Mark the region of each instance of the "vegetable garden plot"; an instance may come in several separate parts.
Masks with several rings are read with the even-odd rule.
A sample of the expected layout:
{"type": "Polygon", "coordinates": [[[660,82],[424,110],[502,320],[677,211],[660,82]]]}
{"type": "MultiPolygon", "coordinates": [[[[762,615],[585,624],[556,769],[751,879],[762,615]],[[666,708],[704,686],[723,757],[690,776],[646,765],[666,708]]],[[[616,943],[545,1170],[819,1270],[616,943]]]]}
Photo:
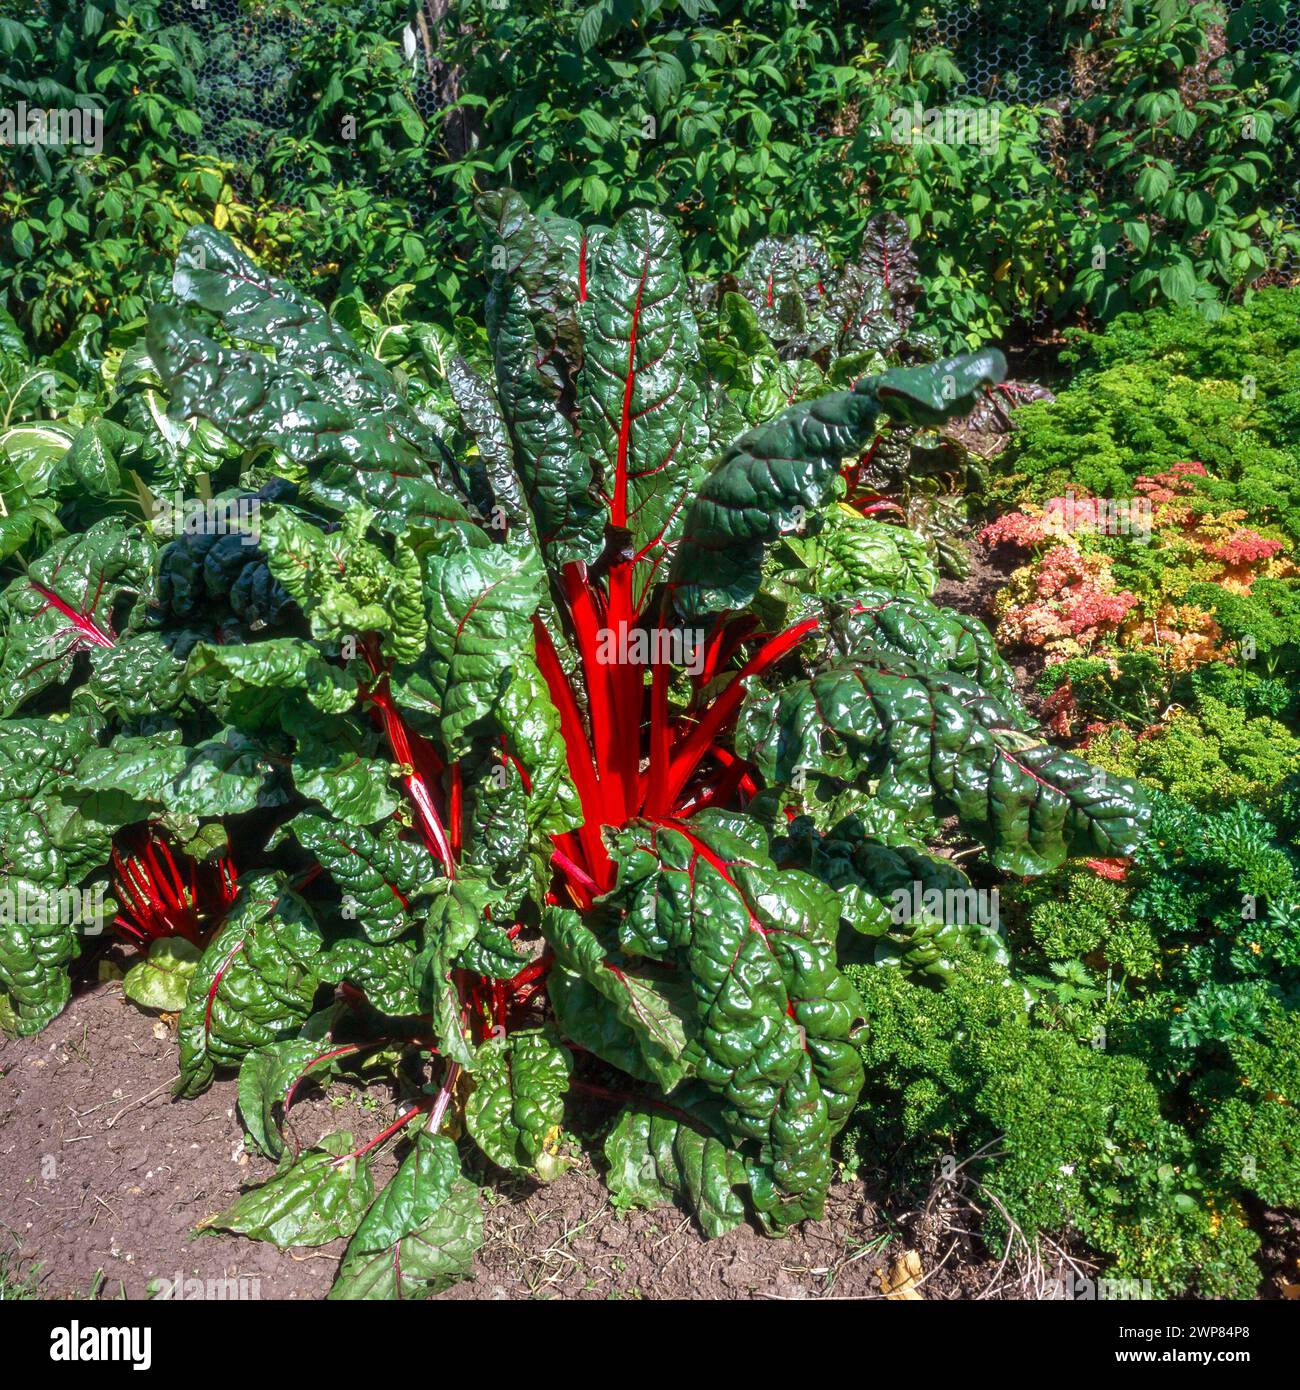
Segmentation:
{"type": "Polygon", "coordinates": [[[1033,19],[980,6],[755,7],[746,0],[422,6],[367,0],[322,12],[132,0],[49,4],[0,24],[5,93],[103,115],[100,149],[32,138],[0,150],[0,1026],[10,1087],[0,1202],[0,1293],[107,1286],[141,1294],[193,1223],[198,1275],[246,1261],[285,1294],[355,1300],[537,1293],[1070,1297],[1090,1278],[1105,1297],[1293,1297],[1300,1289],[1296,1009],[1300,996],[1299,291],[1287,288],[1286,142],[1298,94],[1286,4],[1053,6],[1033,19]],[[1025,35],[1060,72],[1016,60],[1025,35]]]}
{"type": "MultiPolygon", "coordinates": [[[[253,1141],[283,1167],[215,1223],[287,1246],[351,1237],[335,1296],[427,1294],[464,1267],[482,1226],[477,1195],[443,1126],[450,1113],[498,1168],[549,1178],[565,1169],[558,1141],[577,1051],[638,1083],[606,1146],[614,1192],[626,1203],[682,1197],[708,1233],[728,1230],[751,1208],[774,1231],[822,1211],[834,1138],[863,1084],[855,1040],[863,1005],[836,963],[844,935],[875,931],[831,891],[818,843],[906,844],[948,814],[1018,872],[1048,869],[1070,852],[1127,853],[1146,813],[1135,789],[1051,748],[1035,735],[981,630],[859,569],[824,591],[805,583],[772,631],[773,601],[759,610],[770,543],[822,513],[844,455],[868,447],[883,415],[920,426],[965,413],[1002,372],[996,352],[883,372],[749,428],[701,367],[674,236],[662,219],[636,212],[606,232],[533,216],[509,193],[482,202],[488,248],[506,251],[488,303],[492,382],[458,359],[447,375],[475,448],[459,458],[388,371],[321,310],[208,231],[188,237],[175,274],[178,307],[156,309],[142,353],[179,418],[205,418],[249,457],[272,449],[290,477],[259,492],[258,535],[179,536],[155,559],[149,534],[113,516],[55,544],[5,595],[28,622],[11,626],[1,665],[15,715],[38,696],[68,711],[12,720],[10,737],[42,751],[10,801],[12,855],[36,797],[61,830],[34,868],[67,883],[110,854],[125,900],[119,926],[159,940],[127,986],[148,999],[142,975],[186,980],[179,1027],[182,1097],[238,1065],[241,1111],[253,1141]],[[360,1057],[385,1057],[421,1084],[408,1106],[372,1139],[338,1135],[299,1155],[286,1150],[279,1117],[300,1086],[360,1057]],[[373,1191],[369,1154],[405,1130],[410,1152],[381,1194],[373,1191]],[[698,661],[673,663],[671,629],[685,623],[698,661]],[[797,868],[787,819],[807,812],[797,868]],[[196,953],[159,953],[175,936],[202,947],[196,953]]],[[[12,929],[5,960],[8,1018],[22,1032],[39,1027],[65,1004],[73,935],[12,929]]]]}

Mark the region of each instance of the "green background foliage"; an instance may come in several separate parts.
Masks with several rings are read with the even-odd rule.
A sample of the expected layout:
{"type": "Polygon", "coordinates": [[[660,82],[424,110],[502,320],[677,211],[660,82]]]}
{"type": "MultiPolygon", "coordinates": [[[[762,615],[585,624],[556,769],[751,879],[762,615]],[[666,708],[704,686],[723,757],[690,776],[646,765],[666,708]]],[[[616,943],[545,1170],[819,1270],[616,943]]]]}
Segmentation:
{"type": "Polygon", "coordinates": [[[1213,4],[1116,3],[1099,12],[1081,0],[1011,5],[794,3],[790,0],[457,0],[424,8],[393,0],[324,5],[212,3],[197,10],[173,0],[48,0],[36,9],[7,0],[0,7],[1,96],[52,105],[96,102],[105,109],[105,151],[89,158],[7,149],[0,212],[0,296],[42,349],[54,346],[111,301],[132,311],[156,298],[161,270],[187,224],[216,219],[262,257],[327,298],[355,286],[367,294],[414,282],[418,301],[446,309],[479,292],[471,195],[507,181],[528,188],[538,209],[606,221],[638,201],[669,211],[685,233],[689,269],[714,274],[735,269],[745,250],[769,233],[812,232],[838,261],[851,255],[873,213],[898,212],[918,243],[930,318],[970,344],[1010,327],[1101,317],[1139,306],[1194,304],[1207,315],[1297,254],[1294,161],[1300,76],[1291,8],[1284,0],[1251,0],[1226,14],[1213,4]],[[997,119],[997,141],[933,142],[906,133],[937,108],[997,119]]]}

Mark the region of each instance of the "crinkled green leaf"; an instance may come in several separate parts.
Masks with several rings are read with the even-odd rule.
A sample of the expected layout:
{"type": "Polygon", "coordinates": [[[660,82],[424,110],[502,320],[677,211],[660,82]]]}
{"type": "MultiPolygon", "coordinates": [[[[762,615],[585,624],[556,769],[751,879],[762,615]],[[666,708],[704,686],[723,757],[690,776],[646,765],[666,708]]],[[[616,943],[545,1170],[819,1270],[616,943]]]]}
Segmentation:
{"type": "Polygon", "coordinates": [[[891,311],[889,293],[881,281],[861,267],[850,265],[841,271],[828,295],[822,312],[837,356],[860,352],[887,355],[897,348],[903,335],[901,327],[891,311]]]}
{"type": "Polygon", "coordinates": [[[175,712],[184,704],[186,663],[177,653],[184,650],[186,635],[132,632],[123,636],[110,648],[96,647],[91,654],[90,696],[101,711],[115,713],[125,720],[175,712]]]}
{"type": "Polygon", "coordinates": [[[173,286],[183,305],[196,304],[218,315],[232,336],[274,349],[274,354],[223,347],[192,324],[182,310],[160,305],[150,313],[148,351],[171,398],[170,411],[177,417],[204,416],[242,447],[269,444],[308,474],[311,493],[340,510],[357,500],[376,510],[383,525],[399,531],[413,524],[460,527],[470,520],[454,472],[435,433],[415,414],[394,374],[358,348],[344,329],[332,322],[319,304],[263,271],[211,228],[193,228],[183,239],[173,286]]]}
{"type": "Polygon", "coordinates": [[[488,330],[493,349],[497,394],[509,427],[517,472],[534,519],[536,533],[551,563],[596,559],[603,542],[603,517],[590,495],[592,463],[574,438],[573,429],[556,403],[554,387],[539,372],[537,364],[541,356],[534,327],[528,318],[524,292],[504,281],[494,290],[488,306],[488,330]]]}
{"type": "Polygon", "coordinates": [[[185,1005],[190,983],[202,954],[199,948],[183,937],[163,937],[152,942],[147,957],[128,968],[123,980],[123,994],[142,1008],[179,1013],[185,1005]]]}
{"type": "Polygon", "coordinates": [[[179,1027],[181,1076],[176,1095],[195,1096],[210,1084],[217,1066],[235,1065],[249,1052],[290,1035],[308,1017],[320,978],[322,946],[319,929],[306,903],[285,887],[283,874],[265,872],[247,880],[222,927],[210,941],[192,979],[179,1027]]]}
{"type": "Polygon", "coordinates": [[[433,902],[425,921],[422,946],[413,966],[413,978],[417,984],[422,1008],[431,1014],[441,1054],[467,1068],[474,1066],[474,1053],[467,1040],[459,994],[450,974],[460,955],[475,939],[485,918],[489,914],[492,895],[487,885],[470,877],[441,881],[436,888],[433,902]]]}
{"type": "Polygon", "coordinates": [[[299,706],[282,711],[282,722],[297,741],[291,769],[294,785],[303,796],[318,801],[335,819],[357,827],[372,825],[392,814],[399,804],[391,779],[393,767],[387,760],[373,756],[377,742],[376,735],[351,716],[328,716],[299,706]]]}
{"type": "Polygon", "coordinates": [[[560,720],[530,649],[527,655],[516,653],[509,678],[496,709],[498,722],[507,736],[511,748],[527,772],[530,784],[525,807],[528,822],[542,833],[559,834],[576,828],[583,820],[581,805],[569,775],[567,750],[560,729],[560,720]]]}
{"type": "Polygon", "coordinates": [[[400,534],[393,539],[394,557],[390,560],[381,547],[364,536],[373,514],[361,506],[348,507],[339,530],[326,533],[285,508],[274,509],[262,522],[261,545],[271,572],[307,614],[316,638],[359,638],[370,631],[381,634],[383,652],[401,664],[416,661],[424,648],[425,618],[418,559],[400,534]]]}
{"type": "Polygon", "coordinates": [[[448,363],[447,383],[467,429],[474,438],[493,493],[494,502],[501,512],[489,518],[489,524],[497,531],[516,526],[528,532],[532,526],[532,518],[514,463],[514,453],[508,426],[494,391],[460,355],[454,355],[448,363]]]}
{"type": "Polygon", "coordinates": [[[275,1112],[277,1106],[283,1107],[287,1102],[289,1091],[308,1074],[321,1083],[337,1073],[337,1062],[331,1055],[335,1049],[315,1038],[299,1037],[272,1043],[246,1054],[240,1065],[238,1081],[238,1105],[246,1128],[260,1150],[269,1157],[278,1160],[284,1152],[284,1140],[275,1112]]]}
{"type": "Polygon", "coordinates": [[[48,686],[66,679],[79,652],[106,647],[114,645],[113,608],[121,596],[138,592],[148,585],[152,570],[152,546],[143,533],[108,517],[83,532],[55,541],[30,567],[27,573],[12,580],[0,596],[0,703],[7,714],[48,686]]]}
{"type": "Polygon", "coordinates": [[[362,1220],[352,1238],[329,1296],[331,1300],[422,1299],[439,1292],[468,1272],[473,1255],[483,1242],[483,1220],[477,1189],[461,1175],[455,1144],[448,1138],[419,1131],[413,1149],[362,1220]]]}
{"type": "Polygon", "coordinates": [[[625,950],[676,961],[687,974],[694,996],[696,1032],[684,1056],[722,1103],[722,1121],[735,1144],[752,1144],[751,1181],[758,1211],[775,1227],[820,1214],[831,1174],[829,1142],[850,1111],[862,1084],[861,1064],[850,1040],[862,1010],[861,1000],[834,962],[839,909],[830,891],[804,873],[780,870],[772,863],[763,832],[750,818],[705,810],[686,823],[634,824],[617,835],[618,883],[609,901],[625,911],[618,929],[625,950]]]}
{"type": "Polygon", "coordinates": [[[787,346],[782,349],[791,355],[810,355],[819,345],[816,335],[808,336],[809,320],[820,314],[823,285],[830,279],[830,264],[825,252],[815,238],[806,234],[784,237],[763,237],[753,246],[740,267],[739,282],[765,332],[787,346]]]}
{"type": "Polygon", "coordinates": [[[503,285],[514,287],[521,296],[540,348],[536,361],[548,380],[558,385],[566,370],[576,370],[582,359],[582,341],[579,326],[579,260],[582,232],[576,223],[552,216],[533,216],[518,193],[508,190],[484,192],[474,203],[482,230],[485,267],[492,277],[491,300],[498,299],[503,285]]]}
{"type": "Polygon", "coordinates": [[[332,1133],[263,1185],[245,1193],[222,1212],[200,1223],[200,1230],[215,1228],[274,1243],[280,1250],[295,1246],[317,1246],[354,1234],[374,1196],[373,1178],[367,1160],[348,1156],[354,1145],[350,1132],[332,1133]]]}
{"type": "Polygon", "coordinates": [[[922,598],[881,587],[859,589],[847,611],[829,628],[831,648],[845,658],[895,653],[938,673],[949,671],[964,675],[994,695],[1015,718],[1019,727],[1032,728],[1032,722],[1015,687],[1014,677],[986,628],[975,617],[937,606],[922,598]]]}
{"type": "Polygon", "coordinates": [[[529,961],[516,950],[505,928],[485,918],[479,925],[475,937],[464,946],[456,957],[455,967],[486,978],[504,980],[511,980],[529,961]]]}
{"type": "Polygon", "coordinates": [[[203,642],[194,646],[183,669],[185,683],[204,703],[221,711],[223,716],[247,730],[273,722],[272,717],[286,700],[298,701],[303,694],[314,708],[327,713],[345,713],[356,700],[356,685],[346,672],[322,659],[312,644],[289,636],[242,644],[218,644],[203,642]]]}
{"type": "Polygon", "coordinates": [[[892,420],[914,425],[935,427],[950,419],[966,416],[983,397],[985,390],[1005,379],[1006,365],[1003,355],[994,348],[965,354],[922,366],[890,369],[875,379],[874,392],[884,411],[892,420]]]}
{"type": "Polygon", "coordinates": [[[346,938],[333,943],[320,964],[321,978],[331,983],[346,982],[362,990],[371,1004],[379,1011],[392,1016],[409,1016],[419,1013],[419,997],[413,981],[414,949],[408,943],[397,941],[381,944],[361,939],[346,938]]]}
{"type": "Polygon", "coordinates": [[[6,487],[0,474],[0,494],[7,499],[7,505],[16,505],[18,510],[0,513],[0,561],[4,561],[31,543],[34,537],[57,535],[62,529],[53,500],[31,498],[22,495],[12,486],[6,487]]]}
{"type": "Polygon", "coordinates": [[[173,812],[198,816],[235,814],[283,800],[271,787],[272,766],[263,747],[237,731],[228,729],[218,736],[188,745],[182,743],[177,729],[153,735],[117,735],[107,747],[88,750],[77,766],[75,780],[82,788],[92,791],[125,793],[137,799],[161,805],[173,812]]]}
{"type": "Polygon", "coordinates": [[[77,491],[80,495],[101,498],[111,498],[122,484],[117,461],[118,454],[132,437],[131,432],[111,420],[100,417],[92,419],[79,429],[59,467],[63,486],[77,491]]]}
{"type": "Polygon", "coordinates": [[[465,1105],[466,1129],[490,1160],[508,1171],[534,1174],[548,1181],[566,1167],[556,1153],[572,1062],[568,1049],[558,1045],[549,1029],[528,1029],[486,1041],[476,1052],[472,1069],[475,1087],[465,1105]]]}
{"type": "Polygon", "coordinates": [[[532,649],[532,617],[544,591],[544,573],[539,553],[532,545],[511,543],[426,557],[425,589],[429,615],[428,641],[430,674],[441,708],[442,736],[450,757],[455,758],[468,750],[471,730],[492,712],[513,680],[521,649],[532,649]]]}
{"type": "Polygon", "coordinates": [[[7,875],[0,881],[6,900],[4,911],[0,913],[0,1031],[9,1036],[26,1036],[40,1031],[64,1009],[70,997],[71,985],[67,967],[79,952],[76,926],[62,919],[57,911],[47,915],[55,920],[32,921],[30,913],[21,914],[29,920],[16,920],[8,905],[8,896],[13,893],[15,901],[24,890],[40,896],[45,891],[7,875]]]}
{"type": "MultiPolygon", "coordinates": [[[[743,400],[747,422],[758,423],[771,419],[788,405],[824,394],[827,388],[824,376],[814,361],[802,360],[796,362],[778,362],[762,375],[743,400]]],[[[724,443],[735,437],[734,432],[724,443]]]]}
{"type": "Polygon", "coordinates": [[[959,945],[1005,965],[1009,958],[994,909],[954,862],[913,846],[885,844],[873,836],[858,816],[849,816],[824,835],[791,835],[792,862],[834,888],[841,901],[841,961],[868,960],[876,964],[897,965],[910,976],[929,984],[945,984],[953,977],[955,950],[959,945]]]}
{"type": "Polygon", "coordinates": [[[923,423],[969,412],[978,391],[1006,375],[1002,354],[991,351],[948,359],[925,368],[894,370],[860,382],[852,391],[836,392],[790,408],[770,423],[750,431],[726,449],[700,487],[688,514],[671,576],[678,605],[688,615],[745,605],[757,592],[764,549],[781,533],[796,530],[822,502],[842,460],[873,440],[882,411],[923,423]]]}
{"type": "Polygon", "coordinates": [[[1107,774],[1020,729],[1020,719],[985,690],[961,676],[939,674],[901,656],[863,653],[849,665],[836,666],[775,692],[751,691],[742,708],[736,735],[737,751],[755,763],[768,781],[788,783],[802,775],[819,774],[850,781],[864,776],[876,782],[877,798],[918,817],[956,815],[964,830],[988,844],[994,864],[1012,873],[1044,873],[1072,854],[1124,857],[1137,846],[1150,811],[1136,784],[1107,774]]]}
{"type": "Polygon", "coordinates": [[[892,313],[905,330],[910,324],[915,310],[913,302],[917,293],[918,263],[915,249],[905,221],[899,214],[891,211],[876,214],[869,221],[863,235],[858,263],[862,271],[887,288],[892,313]]]}
{"type": "Polygon", "coordinates": [[[66,720],[0,720],[0,872],[46,889],[57,889],[76,882],[107,858],[111,832],[120,824],[83,824],[63,798],[74,783],[79,761],[95,744],[92,720],[74,717],[66,720]]]}
{"type": "Polygon", "coordinates": [[[597,470],[613,527],[627,529],[637,562],[632,582],[634,608],[639,609],[651,585],[658,580],[680,532],[688,502],[703,473],[708,439],[697,344],[698,332],[691,309],[677,239],[671,225],[658,213],[636,208],[623,216],[588,261],[586,298],[581,307],[585,357],[577,385],[582,441],[597,470]]]}
{"type": "Polygon", "coordinates": [[[492,889],[494,901],[502,915],[517,909],[527,895],[544,892],[550,881],[546,842],[532,832],[528,811],[530,799],[519,771],[503,753],[499,758],[490,750],[478,767],[476,776],[466,776],[462,823],[464,834],[461,858],[465,869],[492,889]],[[546,866],[539,871],[538,859],[546,866]]]}
{"type": "MultiPolygon", "coordinates": [[[[209,623],[225,643],[242,623],[250,634],[285,627],[300,621],[300,610],[289,593],[272,574],[251,523],[240,525],[241,517],[221,518],[217,529],[184,530],[164,547],[159,558],[157,580],[157,613],[162,619],[209,623]]],[[[230,506],[251,506],[254,500],[239,491],[226,500],[230,506]]]]}
{"type": "Polygon", "coordinates": [[[395,837],[390,831],[377,835],[359,826],[351,826],[306,812],[294,818],[286,827],[325,868],[343,893],[341,913],[345,921],[355,921],[372,941],[379,943],[390,941],[410,927],[421,898],[435,874],[427,848],[395,837]]]}
{"type": "Polygon", "coordinates": [[[638,961],[610,955],[576,911],[550,907],[543,915],[542,929],[558,960],[552,979],[551,998],[564,1034],[620,1069],[671,1090],[687,1072],[683,1056],[689,1034],[695,1030],[688,985],[638,961]]]}
{"type": "Polygon", "coordinates": [[[5,494],[7,507],[11,510],[10,499],[19,489],[31,497],[41,496],[48,491],[78,431],[76,427],[66,422],[47,420],[35,420],[11,424],[0,430],[0,458],[7,466],[5,472],[11,483],[5,494]]]}
{"type": "Polygon", "coordinates": [[[875,521],[840,503],[826,511],[821,529],[807,536],[796,534],[785,538],[784,544],[798,560],[799,568],[781,568],[781,579],[799,589],[829,597],[838,595],[855,596],[865,587],[886,588],[892,591],[928,597],[938,585],[938,574],[921,537],[903,527],[875,521]]]}
{"type": "Polygon", "coordinates": [[[654,1207],[680,1200],[698,1221],[706,1237],[713,1238],[737,1227],[744,1218],[744,1204],[736,1188],[745,1186],[749,1178],[742,1160],[706,1125],[679,1108],[680,1097],[675,1097],[673,1106],[626,1109],[605,1142],[605,1154],[609,1164],[608,1183],[617,1207],[654,1207]]]}

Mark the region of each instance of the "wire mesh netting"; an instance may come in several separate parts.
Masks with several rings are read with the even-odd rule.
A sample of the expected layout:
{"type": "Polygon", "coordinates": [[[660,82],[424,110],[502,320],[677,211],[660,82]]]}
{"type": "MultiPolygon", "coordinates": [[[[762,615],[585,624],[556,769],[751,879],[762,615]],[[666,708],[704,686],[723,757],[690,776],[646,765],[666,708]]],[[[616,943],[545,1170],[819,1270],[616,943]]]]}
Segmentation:
{"type": "MultiPolygon", "coordinates": [[[[168,19],[191,27],[203,43],[205,53],[198,98],[204,126],[193,146],[232,162],[246,178],[265,165],[279,139],[300,131],[313,106],[314,94],[298,81],[298,54],[306,41],[319,41],[333,31],[367,28],[394,9],[375,0],[293,7],[274,5],[250,6],[246,0],[170,0],[168,19]]],[[[911,38],[914,49],[941,48],[950,53],[962,79],[948,90],[949,100],[986,100],[1064,106],[1069,100],[1090,94],[1090,79],[1066,50],[1057,16],[1049,5],[992,3],[988,0],[940,0],[918,12],[911,38]]],[[[408,99],[426,120],[435,115],[440,103],[438,86],[428,78],[430,25],[393,21],[395,39],[402,42],[412,70],[408,99]]],[[[1252,46],[1300,55],[1300,5],[1293,5],[1281,22],[1259,22],[1251,36],[1252,46]]],[[[1293,171],[1289,187],[1278,189],[1288,221],[1300,219],[1300,194],[1293,171]]],[[[874,6],[867,2],[861,10],[868,23],[874,6]]]]}
{"type": "MultiPolygon", "coordinates": [[[[923,12],[913,36],[915,48],[941,48],[950,53],[963,79],[948,90],[949,99],[1052,105],[1065,112],[1070,102],[1093,95],[1095,78],[1064,39],[1057,14],[1047,5],[1014,5],[1001,0],[940,0],[923,12]]],[[[1300,64],[1300,4],[1290,4],[1279,21],[1258,20],[1251,29],[1250,46],[1253,50],[1291,55],[1300,64]]],[[[1277,196],[1288,222],[1300,221],[1300,155],[1275,188],[1261,192],[1277,196]]],[[[1224,12],[1231,14],[1240,8],[1240,0],[1229,0],[1224,12]]],[[[1225,58],[1236,57],[1225,45],[1225,58]]]]}
{"type": "MultiPolygon", "coordinates": [[[[397,0],[161,0],[160,19],[166,26],[184,26],[203,55],[195,69],[198,128],[182,138],[192,152],[222,160],[236,189],[255,207],[263,200],[297,206],[324,181],[379,194],[434,242],[448,235],[444,213],[458,195],[450,181],[433,175],[442,155],[435,140],[417,140],[412,158],[366,161],[338,128],[341,113],[365,101],[366,45],[376,33],[392,37],[382,89],[392,94],[400,84],[405,101],[426,124],[439,120],[449,90],[439,45],[440,25],[456,26],[461,20],[460,0],[429,0],[411,9],[397,0]],[[343,72],[342,93],[323,118],[322,92],[343,72]],[[399,83],[392,82],[394,61],[405,66],[399,83]]],[[[915,56],[941,50],[950,57],[939,100],[950,104],[1009,103],[1050,111],[1039,150],[1045,164],[1058,171],[1071,201],[1111,204],[1129,193],[1082,151],[1092,137],[1079,114],[1090,97],[1111,96],[1122,89],[1126,74],[1109,63],[1082,60],[1078,37],[1090,20],[1062,24],[1063,5],[1042,0],[839,0],[837,22],[859,39],[892,28],[915,56]]],[[[1300,0],[1290,0],[1272,11],[1281,17],[1255,23],[1245,47],[1255,54],[1280,54],[1300,69],[1300,0]]],[[[1300,223],[1300,160],[1299,156],[1251,192],[1254,204],[1293,228],[1300,223]]],[[[1240,57],[1221,43],[1209,67],[1240,57]]],[[[498,0],[480,0],[464,14],[492,13],[498,0]]],[[[828,111],[813,135],[830,134],[836,121],[828,111]]],[[[1300,260],[1293,258],[1280,268],[1288,280],[1300,272],[1300,260]]],[[[679,23],[666,10],[650,31],[679,23]]],[[[499,0],[503,13],[530,0],[499,0]]],[[[593,0],[556,0],[579,10],[593,0]]],[[[1226,0],[1227,11],[1238,11],[1243,0],[1226,0]]],[[[603,93],[595,83],[584,91],[593,99],[603,93]]],[[[640,91],[635,71],[626,82],[640,91]]],[[[39,11],[45,0],[27,0],[39,11]]]]}
{"type": "Polygon", "coordinates": [[[299,129],[310,111],[313,97],[296,79],[298,71],[298,53],[308,36],[343,28],[378,12],[378,5],[314,5],[308,10],[295,12],[277,6],[251,7],[242,0],[170,0],[161,13],[165,23],[189,26],[202,41],[204,56],[195,103],[202,122],[201,133],[191,138],[191,148],[230,161],[245,180],[266,165],[276,141],[299,129]]]}

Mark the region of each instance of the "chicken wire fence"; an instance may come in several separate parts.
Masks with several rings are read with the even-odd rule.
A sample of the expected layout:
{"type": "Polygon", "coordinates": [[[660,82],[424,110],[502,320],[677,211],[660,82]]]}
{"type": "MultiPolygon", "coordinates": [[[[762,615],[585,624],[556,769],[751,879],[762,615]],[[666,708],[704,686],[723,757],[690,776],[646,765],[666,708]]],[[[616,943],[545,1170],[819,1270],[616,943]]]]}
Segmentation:
{"type": "MultiPolygon", "coordinates": [[[[250,7],[245,0],[173,0],[171,22],[188,25],[202,42],[205,55],[198,91],[204,131],[194,144],[248,172],[261,167],[278,139],[299,129],[314,96],[295,82],[295,53],[310,29],[317,38],[335,28],[367,28],[393,9],[373,0],[296,9],[272,5],[250,7]]],[[[1089,95],[1089,77],[1063,50],[1061,28],[1047,5],[994,3],[990,0],[939,0],[919,13],[912,30],[913,47],[947,49],[964,79],[948,90],[949,101],[988,100],[1063,107],[1074,97],[1089,95]]],[[[404,43],[411,66],[410,101],[427,121],[438,112],[444,88],[430,78],[429,35],[436,50],[437,24],[421,23],[393,35],[404,43]]],[[[1300,54],[1300,4],[1292,4],[1281,23],[1259,22],[1250,40],[1259,50],[1300,54]]],[[[1300,188],[1293,174],[1289,186],[1274,189],[1288,223],[1300,220],[1300,188]]],[[[863,0],[860,16],[869,28],[874,4],[863,0]]]]}
{"type": "MultiPolygon", "coordinates": [[[[347,34],[392,28],[411,68],[406,98],[427,123],[446,102],[447,72],[438,61],[439,17],[450,10],[453,23],[458,0],[425,0],[414,23],[403,24],[389,0],[163,0],[159,16],[167,26],[184,26],[201,47],[196,105],[201,121],[198,134],[185,138],[192,152],[223,160],[236,187],[249,194],[267,173],[281,201],[290,201],[310,180],[308,155],[310,119],[319,95],[302,73],[302,53],[347,34]]],[[[1091,78],[1066,45],[1055,7],[1023,0],[936,0],[917,7],[907,29],[913,51],[942,49],[949,53],[962,78],[945,91],[949,103],[991,101],[1054,108],[1063,113],[1091,92],[1091,78]]],[[[1249,45],[1258,52],[1284,53],[1300,64],[1300,0],[1289,0],[1282,21],[1256,24],[1249,45]]],[[[1280,213],[1288,226],[1300,223],[1300,160],[1260,194],[1261,205],[1280,213]]],[[[402,188],[375,189],[404,198],[435,239],[444,229],[432,214],[439,199],[434,178],[408,179],[402,188]]],[[[884,0],[840,0],[839,11],[869,34],[887,6],[884,0]]],[[[1281,268],[1288,279],[1300,270],[1300,260],[1293,258],[1281,268]]],[[[647,34],[673,27],[674,18],[649,27],[647,34]]],[[[503,9],[519,0],[487,0],[503,9]]],[[[38,13],[45,0],[30,0],[38,13]]],[[[593,0],[568,0],[579,7],[593,0]]],[[[1242,0],[1227,0],[1232,11],[1242,0]]]]}

